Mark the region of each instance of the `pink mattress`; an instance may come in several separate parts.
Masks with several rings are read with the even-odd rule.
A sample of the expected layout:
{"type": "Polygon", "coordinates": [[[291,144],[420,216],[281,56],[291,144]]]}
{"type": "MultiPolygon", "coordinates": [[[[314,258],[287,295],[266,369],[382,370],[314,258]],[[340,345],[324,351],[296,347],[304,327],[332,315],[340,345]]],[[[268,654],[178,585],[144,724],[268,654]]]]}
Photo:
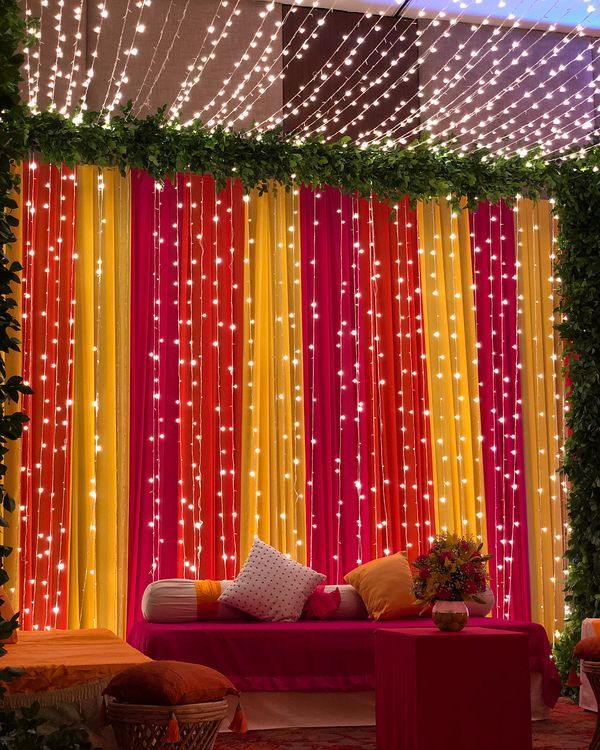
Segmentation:
{"type": "MultiPolygon", "coordinates": [[[[205,664],[227,675],[241,691],[361,691],[374,689],[374,631],[379,628],[418,627],[424,624],[423,618],[385,622],[361,621],[302,621],[295,623],[227,622],[199,622],[182,624],[136,623],[129,636],[130,644],[154,659],[170,659],[205,664]]],[[[540,624],[502,621],[487,618],[472,618],[469,624],[473,626],[498,628],[528,633],[529,639],[530,670],[542,674],[544,702],[552,708],[559,697],[561,686],[555,666],[550,657],[551,650],[545,631],[540,624]]]]}

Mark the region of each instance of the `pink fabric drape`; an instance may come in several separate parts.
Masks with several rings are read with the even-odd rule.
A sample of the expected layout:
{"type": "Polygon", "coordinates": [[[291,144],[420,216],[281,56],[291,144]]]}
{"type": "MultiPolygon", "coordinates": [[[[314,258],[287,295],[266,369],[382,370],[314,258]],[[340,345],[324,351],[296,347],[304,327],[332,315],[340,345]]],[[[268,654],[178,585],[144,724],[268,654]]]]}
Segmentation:
{"type": "Polygon", "coordinates": [[[306,426],[308,559],[311,566],[326,574],[329,582],[339,582],[345,573],[370,557],[368,450],[364,379],[361,375],[361,345],[358,312],[361,301],[358,295],[358,249],[353,237],[354,199],[330,187],[314,192],[303,188],[301,192],[301,223],[304,353],[305,422],[306,426]]]}
{"type": "Polygon", "coordinates": [[[492,589],[496,594],[495,616],[527,620],[531,615],[528,552],[527,515],[524,473],[517,308],[518,300],[514,221],[511,209],[504,203],[493,204],[482,203],[471,217],[477,334],[479,348],[478,365],[480,384],[479,392],[483,448],[485,493],[489,551],[494,555],[489,565],[492,589]]]}
{"type": "Polygon", "coordinates": [[[160,187],[145,172],[133,171],[131,177],[132,222],[131,231],[131,322],[130,471],[128,615],[128,625],[141,618],[141,598],[146,587],[153,579],[175,577],[177,573],[178,501],[178,359],[178,262],[180,226],[177,191],[169,181],[160,187]]]}

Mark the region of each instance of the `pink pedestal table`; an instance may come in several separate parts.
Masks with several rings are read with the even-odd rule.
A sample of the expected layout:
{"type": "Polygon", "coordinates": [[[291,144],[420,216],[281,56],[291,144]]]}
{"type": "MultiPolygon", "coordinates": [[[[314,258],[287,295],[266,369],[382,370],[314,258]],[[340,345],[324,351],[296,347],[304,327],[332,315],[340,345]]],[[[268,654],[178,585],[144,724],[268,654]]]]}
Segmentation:
{"type": "Polygon", "coordinates": [[[463,750],[531,750],[530,689],[528,646],[527,636],[521,633],[489,628],[469,627],[459,633],[443,633],[432,627],[379,630],[375,633],[377,750],[437,750],[444,748],[463,750]]]}

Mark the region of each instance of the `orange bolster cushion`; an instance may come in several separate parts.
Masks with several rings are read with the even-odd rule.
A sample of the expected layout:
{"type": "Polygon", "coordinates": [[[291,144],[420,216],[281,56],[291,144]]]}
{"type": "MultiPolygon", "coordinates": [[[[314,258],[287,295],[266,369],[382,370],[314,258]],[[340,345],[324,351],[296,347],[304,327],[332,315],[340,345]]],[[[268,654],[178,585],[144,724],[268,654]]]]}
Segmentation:
{"type": "Polygon", "coordinates": [[[600,637],[598,636],[583,638],[574,648],[574,658],[594,662],[600,662],[600,637]]]}
{"type": "Polygon", "coordinates": [[[220,700],[227,695],[239,695],[238,691],[228,678],[215,670],[202,665],[173,661],[153,661],[128,668],[114,677],[103,693],[114,698],[119,702],[143,705],[172,706],[208,702],[220,700]]]}

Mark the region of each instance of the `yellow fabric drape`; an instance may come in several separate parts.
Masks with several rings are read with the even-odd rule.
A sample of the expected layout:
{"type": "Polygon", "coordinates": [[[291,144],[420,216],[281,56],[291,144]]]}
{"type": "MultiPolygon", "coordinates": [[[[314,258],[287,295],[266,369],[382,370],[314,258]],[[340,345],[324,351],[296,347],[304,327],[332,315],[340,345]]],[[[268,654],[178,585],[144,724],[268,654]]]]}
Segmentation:
{"type": "Polygon", "coordinates": [[[485,510],[481,453],[481,435],[478,390],[477,349],[468,211],[453,213],[450,204],[444,199],[418,204],[418,223],[422,294],[429,391],[429,405],[432,442],[436,530],[471,535],[486,543],[485,510]]]}
{"type": "Polygon", "coordinates": [[[559,335],[554,329],[555,316],[554,309],[558,304],[553,276],[555,226],[550,203],[546,199],[535,203],[527,199],[519,199],[515,216],[519,264],[520,342],[523,401],[523,417],[532,609],[532,617],[543,624],[550,636],[562,628],[564,621],[564,555],[566,516],[565,490],[558,473],[564,436],[564,383],[561,371],[561,345],[559,335]]]}
{"type": "Polygon", "coordinates": [[[126,602],[128,501],[129,285],[129,180],[120,176],[117,170],[85,166],[77,169],[76,244],[77,252],[71,477],[71,519],[69,603],[69,627],[106,627],[118,633],[124,633],[126,602]]]}
{"type": "MultiPolygon", "coordinates": [[[[21,455],[22,445],[20,440],[7,442],[8,452],[5,457],[7,471],[4,480],[4,486],[9,495],[15,500],[16,506],[12,513],[1,511],[10,526],[5,529],[1,529],[0,538],[3,544],[13,548],[13,553],[3,560],[3,565],[9,577],[9,581],[4,591],[10,597],[13,607],[17,612],[20,599],[19,574],[20,517],[20,501],[21,455]]],[[[17,201],[19,207],[13,213],[19,221],[19,226],[13,229],[17,241],[6,248],[6,252],[12,261],[22,262],[23,251],[22,246],[22,222],[23,206],[18,194],[13,194],[13,199],[17,201]]],[[[6,367],[7,377],[14,375],[22,375],[22,353],[11,351],[6,354],[6,367]]],[[[22,288],[20,284],[13,284],[13,290],[12,297],[16,300],[16,305],[11,312],[17,320],[22,321],[22,288]]],[[[18,405],[6,404],[6,412],[10,413],[17,410],[21,410],[21,400],[18,405]]],[[[20,175],[20,167],[14,171],[20,175]]]]}
{"type": "Polygon", "coordinates": [[[281,185],[274,193],[272,184],[269,191],[261,196],[253,190],[246,205],[247,232],[245,254],[244,391],[242,436],[243,444],[241,508],[241,560],[245,560],[255,535],[302,563],[306,560],[306,526],[304,492],[305,474],[302,343],[302,306],[301,295],[299,197],[297,191],[287,193],[281,185]]]}

